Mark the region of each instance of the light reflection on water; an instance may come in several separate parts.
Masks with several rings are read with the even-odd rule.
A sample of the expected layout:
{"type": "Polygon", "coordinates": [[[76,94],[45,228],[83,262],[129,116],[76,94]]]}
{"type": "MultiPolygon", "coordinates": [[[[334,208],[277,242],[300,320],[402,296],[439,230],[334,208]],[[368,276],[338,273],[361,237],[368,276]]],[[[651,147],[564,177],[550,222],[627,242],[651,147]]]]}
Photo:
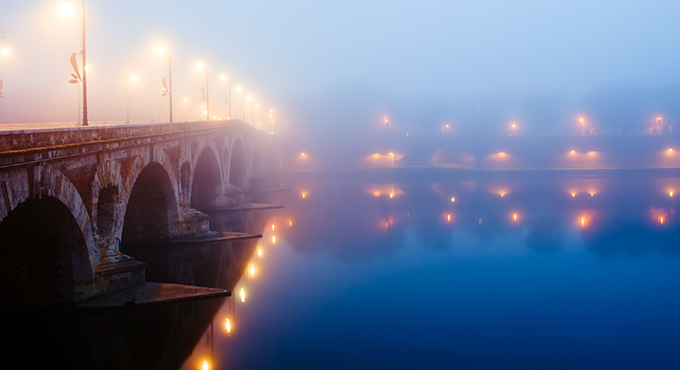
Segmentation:
{"type": "Polygon", "coordinates": [[[287,183],[292,190],[276,199],[286,207],[272,215],[258,247],[266,258],[254,254],[251,260],[258,268],[255,276],[244,275],[240,283],[250,294],[245,304],[238,305],[233,332],[215,338],[218,368],[480,368],[668,367],[680,362],[676,349],[680,341],[680,260],[680,224],[676,216],[677,198],[669,193],[680,185],[680,178],[649,178],[630,172],[625,175],[593,178],[490,178],[484,179],[410,178],[312,177],[287,183]]]}
{"type": "Polygon", "coordinates": [[[677,215],[680,176],[655,177],[628,171],[597,177],[570,178],[560,173],[533,175],[460,177],[414,171],[401,174],[317,175],[283,181],[290,191],[277,193],[271,202],[284,205],[285,209],[211,215],[213,229],[262,233],[263,238],[218,245],[161,250],[163,256],[154,258],[146,247],[137,258],[146,261],[148,280],[221,287],[234,291],[230,298],[99,313],[7,316],[13,321],[25,320],[17,340],[27,340],[53,363],[72,365],[67,368],[297,369],[532,368],[669,368],[679,364],[680,324],[680,221],[677,215]]]}

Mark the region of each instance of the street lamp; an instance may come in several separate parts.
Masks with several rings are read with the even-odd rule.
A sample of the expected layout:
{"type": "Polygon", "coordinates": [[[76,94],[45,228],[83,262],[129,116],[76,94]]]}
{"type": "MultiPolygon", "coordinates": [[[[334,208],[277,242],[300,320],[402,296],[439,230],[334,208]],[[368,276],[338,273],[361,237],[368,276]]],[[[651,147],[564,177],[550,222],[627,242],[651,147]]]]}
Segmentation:
{"type": "Polygon", "coordinates": [[[242,94],[242,104],[241,102],[242,108],[242,118],[245,123],[245,96],[242,92],[242,88],[243,87],[239,86],[236,88],[237,92],[238,92],[242,94]]]}
{"type": "MultiPolygon", "coordinates": [[[[169,64],[168,85],[166,88],[164,81],[165,79],[163,78],[164,91],[163,92],[169,96],[169,122],[172,123],[173,121],[173,114],[172,105],[173,101],[172,96],[172,50],[170,41],[168,37],[163,35],[158,36],[167,39],[168,51],[168,66],[169,64]]],[[[164,48],[162,44],[159,44],[157,50],[160,54],[164,52],[164,48]]]]}
{"type": "Polygon", "coordinates": [[[246,101],[249,102],[253,99],[249,96],[248,95],[247,99],[245,99],[245,95],[244,97],[244,103],[243,107],[244,121],[245,122],[247,123],[246,117],[245,113],[246,115],[245,104],[245,100],[248,100],[246,101]]]}
{"type": "Polygon", "coordinates": [[[0,38],[4,39],[3,40],[3,45],[1,50],[0,48],[0,55],[4,56],[8,56],[9,54],[9,49],[7,49],[6,42],[6,36],[1,36],[0,38]]]}
{"type": "Polygon", "coordinates": [[[221,77],[222,81],[227,80],[228,87],[228,91],[226,96],[227,102],[224,104],[228,104],[228,119],[231,120],[231,109],[232,105],[231,100],[232,99],[231,92],[231,80],[229,75],[222,75],[221,77]]]}
{"type": "MultiPolygon", "coordinates": [[[[209,107],[209,79],[208,68],[206,64],[205,68],[206,74],[206,84],[203,98],[206,102],[206,120],[210,120],[209,107]]],[[[202,70],[204,66],[202,63],[197,64],[197,70],[202,70]]]]}
{"type": "Polygon", "coordinates": [[[82,48],[81,52],[82,58],[82,73],[83,99],[83,115],[82,126],[88,126],[88,116],[87,93],[87,77],[86,46],[86,34],[85,11],[85,0],[82,0],[82,48]]]}
{"type": "Polygon", "coordinates": [[[136,75],[131,75],[133,76],[130,76],[129,82],[127,85],[127,116],[126,123],[129,124],[130,122],[129,114],[130,110],[130,85],[137,82],[137,78],[138,79],[136,75]]]}
{"type": "Polygon", "coordinates": [[[253,108],[253,126],[256,126],[257,124],[256,111],[259,107],[259,104],[255,104],[253,108]]]}
{"type": "MultiPolygon", "coordinates": [[[[9,51],[6,46],[6,36],[2,36],[1,38],[3,39],[3,46],[1,50],[0,48],[0,55],[4,56],[3,57],[8,55],[9,53],[9,51]]],[[[4,96],[2,92],[2,88],[4,84],[4,82],[1,77],[0,80],[0,98],[4,98],[4,96]]]]}

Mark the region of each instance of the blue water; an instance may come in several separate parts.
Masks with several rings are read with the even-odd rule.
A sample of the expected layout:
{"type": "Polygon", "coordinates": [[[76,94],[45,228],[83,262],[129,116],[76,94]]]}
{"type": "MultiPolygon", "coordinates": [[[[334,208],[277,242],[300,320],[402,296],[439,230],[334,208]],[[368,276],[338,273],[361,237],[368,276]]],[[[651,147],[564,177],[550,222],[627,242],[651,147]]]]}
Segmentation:
{"type": "Polygon", "coordinates": [[[561,173],[455,177],[436,173],[408,172],[396,175],[309,176],[283,179],[290,191],[277,194],[275,201],[286,208],[267,213],[268,221],[258,248],[251,260],[255,274],[246,271],[229,299],[213,319],[214,331],[207,330],[182,368],[201,368],[202,360],[219,369],[400,369],[501,368],[543,369],[606,368],[680,368],[680,229],[679,217],[680,177],[643,175],[632,172],[572,178],[561,173]],[[233,327],[229,333],[222,327],[227,318],[233,327]],[[238,295],[242,287],[247,297],[243,303],[238,295]]]}

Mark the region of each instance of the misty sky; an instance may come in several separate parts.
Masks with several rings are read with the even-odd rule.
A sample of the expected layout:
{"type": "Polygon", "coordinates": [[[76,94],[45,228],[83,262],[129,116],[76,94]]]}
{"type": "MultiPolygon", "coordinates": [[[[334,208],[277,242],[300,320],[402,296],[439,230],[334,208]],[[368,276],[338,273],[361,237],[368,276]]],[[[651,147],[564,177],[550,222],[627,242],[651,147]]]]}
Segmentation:
{"type": "MultiPolygon", "coordinates": [[[[634,86],[644,89],[655,89],[680,83],[679,3],[671,1],[337,1],[114,1],[86,0],[91,120],[124,121],[128,75],[137,74],[140,82],[131,87],[133,120],[157,120],[160,107],[163,120],[167,120],[167,98],[159,98],[161,76],[167,73],[167,60],[153,53],[160,33],[172,39],[175,102],[178,119],[199,119],[200,91],[206,76],[195,70],[195,62],[202,59],[211,67],[211,109],[226,116],[226,84],[218,80],[222,72],[231,75],[233,86],[241,85],[264,106],[283,110],[339,94],[379,94],[409,102],[460,100],[482,96],[508,96],[532,99],[548,94],[577,98],[609,86],[634,86]],[[189,101],[184,108],[179,105],[185,96],[189,101]]],[[[49,121],[76,120],[76,88],[67,82],[71,68],[67,56],[80,48],[78,13],[66,18],[58,9],[63,0],[17,1],[1,0],[0,36],[5,36],[11,56],[0,59],[0,76],[6,81],[3,90],[6,98],[0,101],[0,122],[49,121]]]]}

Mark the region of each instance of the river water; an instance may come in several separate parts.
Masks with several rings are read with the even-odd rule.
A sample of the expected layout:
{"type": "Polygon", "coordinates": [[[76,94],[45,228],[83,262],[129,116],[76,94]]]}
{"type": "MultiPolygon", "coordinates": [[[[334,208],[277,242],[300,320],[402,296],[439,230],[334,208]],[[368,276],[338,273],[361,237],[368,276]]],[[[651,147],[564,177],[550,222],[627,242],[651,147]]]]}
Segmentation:
{"type": "Polygon", "coordinates": [[[314,174],[283,177],[280,182],[290,190],[273,193],[269,200],[286,208],[250,212],[241,226],[264,235],[261,239],[213,248],[208,259],[179,274],[176,282],[216,281],[204,277],[215,263],[232,265],[213,269],[224,275],[219,281],[234,291],[232,298],[166,305],[125,313],[58,318],[62,324],[51,324],[57,334],[46,335],[36,322],[24,327],[44,337],[35,350],[65,361],[83,355],[85,367],[118,368],[247,369],[421,369],[480,368],[564,369],[587,368],[677,368],[680,364],[680,217],[680,173],[674,171],[542,172],[459,172],[415,169],[399,171],[325,175],[314,174]],[[73,334],[72,352],[51,349],[65,331],[73,334]],[[96,329],[82,329],[84,321],[96,329]]]}
{"type": "Polygon", "coordinates": [[[200,368],[208,343],[214,347],[210,364],[224,369],[308,368],[312,369],[517,368],[666,368],[680,366],[680,219],[677,214],[680,180],[674,173],[652,173],[641,171],[590,173],[576,177],[569,173],[478,174],[462,175],[430,170],[409,170],[397,173],[321,176],[287,180],[290,191],[278,194],[276,201],[286,206],[269,217],[259,247],[263,256],[252,255],[253,276],[247,272],[235,288],[236,296],[214,318],[213,341],[201,340],[182,368],[200,368]],[[221,328],[228,318],[232,329],[228,334],[221,328]],[[246,294],[244,303],[237,294],[243,287],[246,294]]]}

